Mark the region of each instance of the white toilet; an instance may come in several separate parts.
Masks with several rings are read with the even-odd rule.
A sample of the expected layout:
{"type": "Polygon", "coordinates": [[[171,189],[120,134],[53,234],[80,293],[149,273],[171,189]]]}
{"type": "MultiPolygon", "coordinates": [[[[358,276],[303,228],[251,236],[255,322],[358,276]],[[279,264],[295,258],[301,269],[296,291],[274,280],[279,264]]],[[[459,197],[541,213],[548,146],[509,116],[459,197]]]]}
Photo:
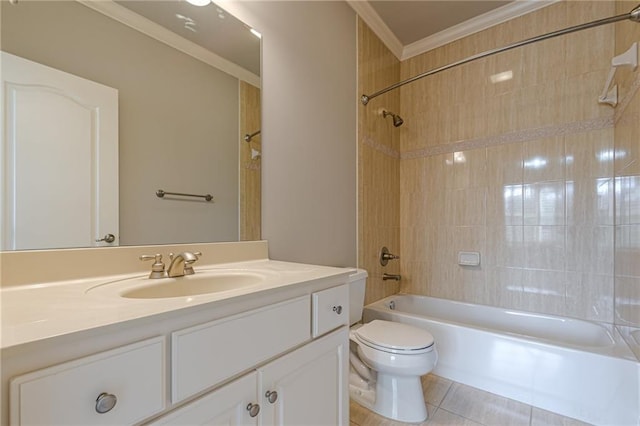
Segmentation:
{"type": "MultiPolygon", "coordinates": [[[[363,325],[358,324],[351,327],[350,336],[350,396],[353,400],[383,416],[398,421],[415,423],[424,421],[428,417],[420,377],[432,371],[436,364],[438,357],[433,336],[423,329],[400,323],[379,320],[375,320],[363,325]]],[[[350,325],[355,324],[361,320],[363,310],[367,271],[358,270],[349,278],[350,302],[350,325]]]]}

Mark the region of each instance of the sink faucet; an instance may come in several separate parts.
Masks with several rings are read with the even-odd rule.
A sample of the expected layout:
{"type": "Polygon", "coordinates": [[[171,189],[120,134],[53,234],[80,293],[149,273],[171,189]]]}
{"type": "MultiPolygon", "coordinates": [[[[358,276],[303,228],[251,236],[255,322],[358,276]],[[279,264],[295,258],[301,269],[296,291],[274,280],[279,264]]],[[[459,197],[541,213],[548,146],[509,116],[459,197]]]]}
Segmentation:
{"type": "Polygon", "coordinates": [[[181,277],[181,276],[194,274],[194,271],[192,265],[202,254],[201,252],[191,252],[185,251],[174,256],[172,252],[169,255],[171,262],[167,269],[168,277],[181,277]]]}

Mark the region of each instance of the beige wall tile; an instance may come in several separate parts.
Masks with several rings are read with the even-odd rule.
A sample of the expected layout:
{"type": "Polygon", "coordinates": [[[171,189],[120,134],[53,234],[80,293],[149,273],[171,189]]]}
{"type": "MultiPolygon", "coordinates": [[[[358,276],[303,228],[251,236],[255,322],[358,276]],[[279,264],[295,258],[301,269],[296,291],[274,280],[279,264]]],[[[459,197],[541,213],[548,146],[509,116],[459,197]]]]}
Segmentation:
{"type": "MultiPolygon", "coordinates": [[[[633,191],[640,175],[640,97],[629,98],[617,110],[597,103],[613,54],[625,51],[619,45],[640,39],[638,25],[620,24],[573,34],[503,53],[414,82],[393,93],[401,95],[378,104],[396,108],[406,121],[398,133],[374,120],[374,113],[368,112],[360,128],[377,142],[400,150],[398,183],[394,183],[394,169],[375,159],[379,152],[362,155],[362,178],[372,185],[362,189],[360,205],[377,210],[384,201],[398,204],[399,216],[382,212],[363,214],[364,253],[372,259],[383,234],[397,229],[401,260],[397,265],[403,276],[400,291],[613,322],[615,313],[626,322],[632,310],[620,296],[614,304],[614,263],[619,277],[637,277],[629,257],[637,255],[633,224],[640,224],[640,202],[633,191]],[[476,269],[459,267],[456,256],[459,250],[480,250],[483,265],[476,269]],[[495,83],[489,77],[509,70],[511,78],[495,83]],[[390,193],[381,197],[375,193],[373,181],[385,179],[377,191],[390,193]]],[[[399,63],[399,77],[406,78],[479,52],[561,28],[628,11],[636,5],[632,2],[562,1],[399,63]]],[[[396,64],[378,59],[367,61],[365,75],[377,84],[393,79],[396,64]]],[[[634,87],[635,75],[620,73],[621,100],[634,87]]],[[[379,283],[368,294],[368,300],[396,287],[392,285],[379,283]]],[[[374,55],[388,55],[376,42],[369,40],[366,48],[374,55]]],[[[620,293],[636,298],[636,288],[625,282],[620,293]]]]}
{"type": "Polygon", "coordinates": [[[523,244],[525,268],[529,268],[546,270],[563,271],[565,266],[565,260],[567,255],[565,243],[566,229],[564,226],[525,226],[523,230],[523,244]]]}
{"type": "Polygon", "coordinates": [[[614,178],[585,178],[587,179],[573,181],[569,180],[566,181],[566,221],[567,225],[614,225],[614,178]]]}
{"type": "Polygon", "coordinates": [[[614,322],[614,278],[611,274],[597,275],[591,273],[573,272],[566,272],[566,314],[569,316],[610,323],[614,322]]]}
{"type": "MultiPolygon", "coordinates": [[[[391,261],[386,268],[379,264],[379,254],[382,246],[386,246],[395,254],[400,255],[400,170],[399,166],[400,132],[401,128],[395,128],[390,118],[384,118],[381,113],[382,108],[401,115],[398,91],[373,99],[368,106],[358,105],[359,133],[358,137],[359,165],[359,174],[360,178],[358,202],[358,238],[359,244],[358,265],[368,271],[369,275],[365,297],[365,303],[369,303],[395,293],[399,291],[399,283],[392,281],[382,281],[383,272],[400,273],[399,261],[391,261]]],[[[363,93],[371,93],[398,81],[400,76],[400,63],[363,22],[358,20],[358,56],[359,90],[363,93]]]]}
{"type": "Polygon", "coordinates": [[[616,300],[615,305],[615,321],[619,324],[640,327],[640,278],[636,277],[615,276],[615,288],[614,292],[616,300]]]}
{"type": "Polygon", "coordinates": [[[567,226],[566,271],[577,271],[600,275],[612,276],[614,269],[614,226],[567,226]]]}
{"type": "Polygon", "coordinates": [[[523,217],[524,225],[542,225],[559,226],[565,224],[565,180],[560,181],[553,181],[530,184],[523,185],[523,217]]]}
{"type": "Polygon", "coordinates": [[[524,142],[523,153],[523,183],[529,183],[563,180],[565,176],[565,154],[563,141],[561,137],[524,142]]]}

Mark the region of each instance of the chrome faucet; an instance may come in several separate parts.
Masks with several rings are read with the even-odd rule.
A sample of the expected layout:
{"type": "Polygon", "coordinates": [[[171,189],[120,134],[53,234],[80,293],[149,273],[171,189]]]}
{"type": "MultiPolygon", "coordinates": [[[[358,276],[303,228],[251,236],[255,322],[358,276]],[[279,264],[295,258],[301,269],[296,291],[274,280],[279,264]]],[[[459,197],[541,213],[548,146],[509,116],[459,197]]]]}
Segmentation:
{"type": "Polygon", "coordinates": [[[194,274],[194,271],[192,265],[195,261],[197,261],[202,254],[201,252],[190,252],[186,251],[175,255],[171,252],[169,255],[171,262],[167,269],[168,277],[181,277],[181,276],[194,274]]]}

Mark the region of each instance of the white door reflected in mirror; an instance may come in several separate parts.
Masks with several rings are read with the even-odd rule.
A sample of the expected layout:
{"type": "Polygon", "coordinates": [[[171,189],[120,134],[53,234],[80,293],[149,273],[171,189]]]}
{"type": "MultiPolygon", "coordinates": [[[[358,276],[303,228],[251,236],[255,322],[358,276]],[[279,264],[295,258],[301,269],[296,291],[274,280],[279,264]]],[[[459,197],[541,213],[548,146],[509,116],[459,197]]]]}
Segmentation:
{"type": "Polygon", "coordinates": [[[0,144],[4,155],[0,164],[0,174],[5,177],[5,185],[0,202],[0,249],[6,250],[37,249],[117,245],[119,232],[118,201],[118,90],[7,53],[2,51],[2,105],[5,110],[5,133],[0,144]],[[104,238],[112,233],[115,238],[104,238]]]}

